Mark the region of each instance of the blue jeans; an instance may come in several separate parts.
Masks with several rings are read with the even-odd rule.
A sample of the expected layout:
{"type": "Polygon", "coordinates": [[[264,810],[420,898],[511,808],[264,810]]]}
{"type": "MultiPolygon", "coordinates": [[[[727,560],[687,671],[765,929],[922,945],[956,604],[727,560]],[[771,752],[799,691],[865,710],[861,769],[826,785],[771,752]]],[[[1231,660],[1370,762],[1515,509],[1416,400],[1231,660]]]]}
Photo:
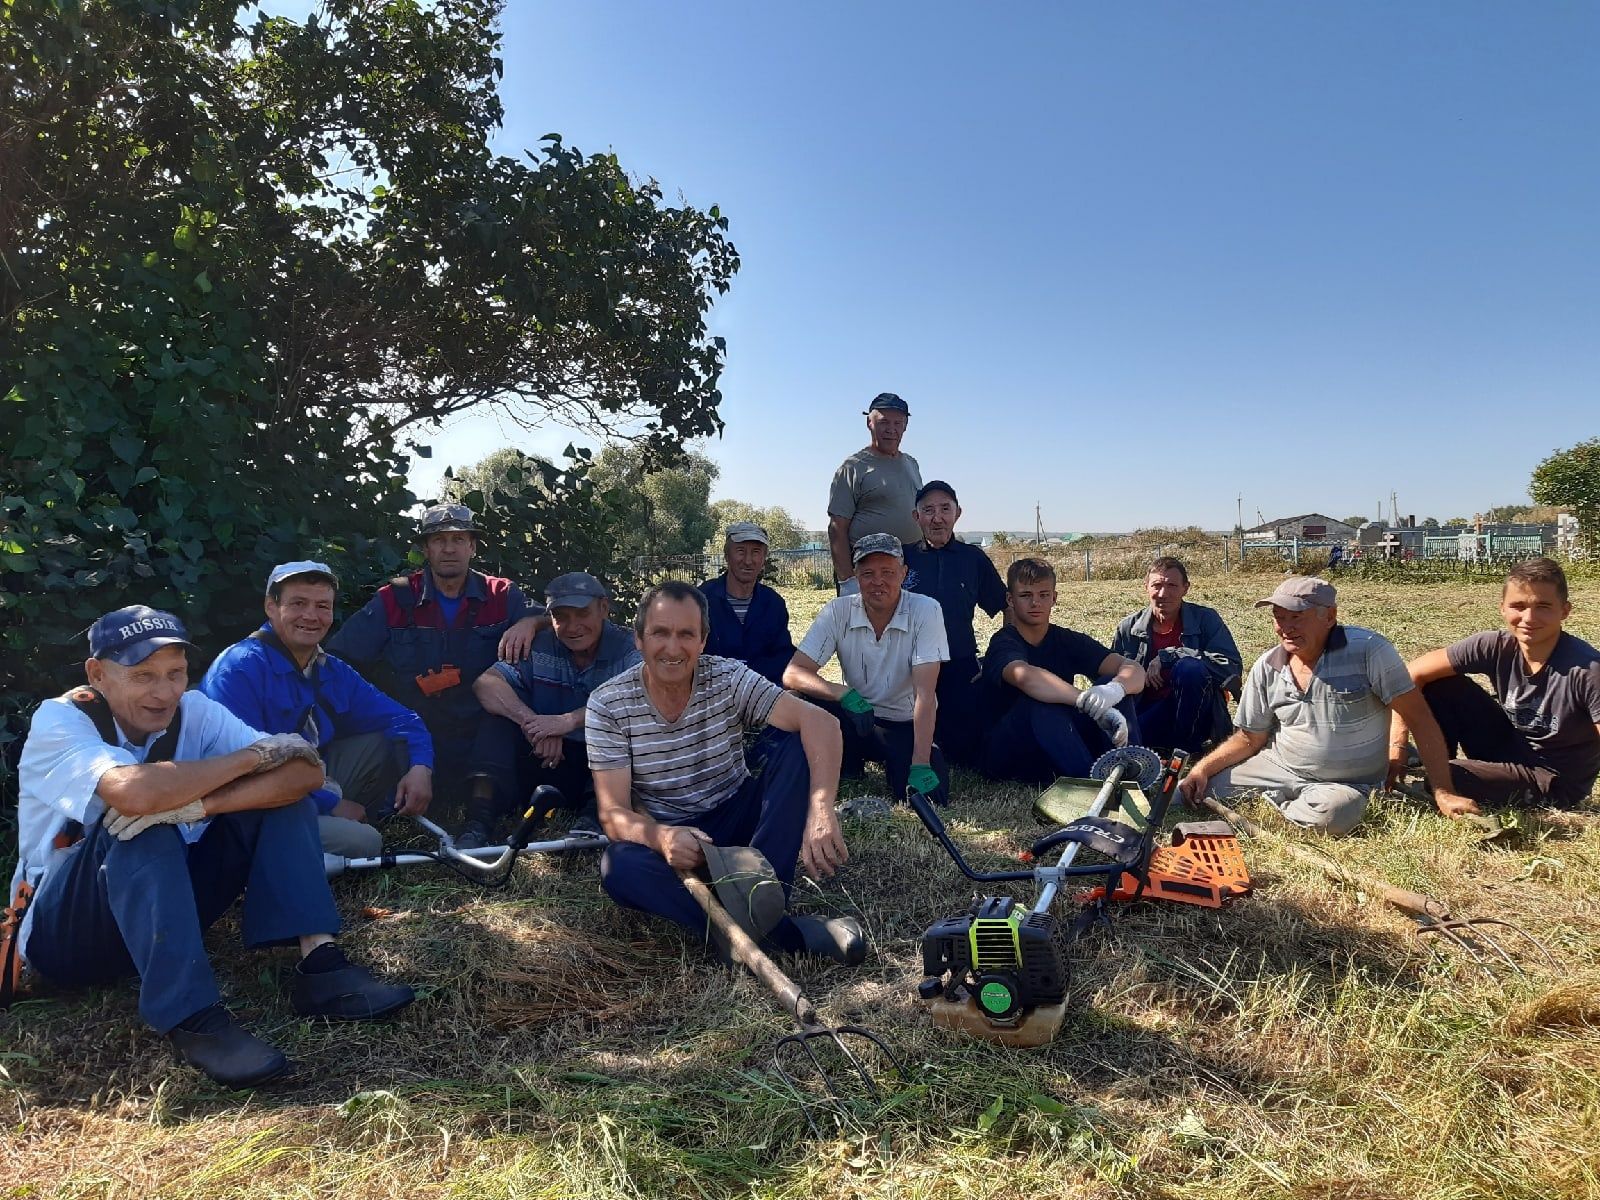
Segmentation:
{"type": "Polygon", "coordinates": [[[128,841],[119,841],[97,822],[49,873],[33,902],[34,911],[25,957],[31,968],[60,986],[102,985],[135,974],[140,980],[139,1010],[144,1020],[161,1034],[221,999],[202,941],[203,933],[242,895],[243,941],[251,947],[290,942],[305,934],[336,933],[341,923],[325,878],[315,808],[308,798],[291,805],[215,816],[198,842],[187,845],[175,825],[154,826],[128,841]]]}
{"type": "MultiPolygon", "coordinates": [[[[809,766],[798,734],[787,734],[773,740],[761,774],[747,779],[733,796],[709,812],[668,823],[695,827],[706,833],[717,846],[751,846],[765,855],[783,886],[786,901],[792,887],[809,807],[810,785],[809,766]]],[[[663,857],[653,849],[633,842],[613,842],[606,848],[600,863],[603,888],[619,904],[670,919],[700,937],[708,936],[708,918],[663,857]]],[[[766,935],[779,950],[792,951],[803,949],[803,938],[787,916],[766,935]]]]}
{"type": "Polygon", "coordinates": [[[1206,740],[1214,735],[1215,685],[1205,663],[1197,658],[1185,657],[1177,660],[1165,672],[1165,688],[1160,695],[1147,698],[1141,693],[1137,705],[1142,743],[1167,749],[1181,748],[1196,754],[1206,740]]]}

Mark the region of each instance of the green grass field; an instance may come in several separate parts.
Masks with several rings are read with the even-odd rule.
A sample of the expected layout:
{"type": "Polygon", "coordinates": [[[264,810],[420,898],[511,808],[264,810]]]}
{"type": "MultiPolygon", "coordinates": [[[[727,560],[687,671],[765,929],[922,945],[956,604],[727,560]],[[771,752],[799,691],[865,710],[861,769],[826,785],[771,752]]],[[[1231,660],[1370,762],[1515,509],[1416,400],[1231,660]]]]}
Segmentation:
{"type": "MultiPolygon", "coordinates": [[[[481,892],[431,868],[337,880],[353,951],[418,984],[422,998],[395,1023],[377,1027],[308,1026],[292,1019],[286,1000],[287,953],[242,953],[228,921],[210,939],[230,1004],[304,1065],[295,1084],[243,1097],[213,1089],[138,1021],[133,989],[34,996],[0,1020],[0,1196],[523,1197],[1137,1197],[1544,1198],[1600,1195],[1600,823],[1595,812],[1527,816],[1513,847],[1484,849],[1470,833],[1398,797],[1378,799],[1355,837],[1324,845],[1335,858],[1445,898],[1460,911],[1515,920],[1546,939],[1559,964],[1492,981],[1423,945],[1400,914],[1261,843],[1246,847],[1256,893],[1219,911],[1144,903],[1120,910],[1114,936],[1096,932],[1075,947],[1072,1012],[1060,1039],[1038,1051],[1009,1050],[933,1031],[914,998],[922,928],[965,905],[972,890],[909,813],[847,828],[854,859],[835,880],[796,889],[802,907],[859,914],[873,940],[870,961],[855,972],[801,960],[790,965],[828,1016],[871,1024],[901,1049],[909,1075],[882,1106],[858,1105],[819,1139],[765,1071],[766,1046],[789,1026],[764,991],[660,926],[616,910],[601,896],[592,859],[524,863],[506,891],[481,892]]],[[[1497,623],[1497,587],[1356,584],[1347,586],[1341,616],[1386,632],[1407,656],[1497,623]]],[[[958,775],[952,826],[977,859],[997,862],[1035,837],[1027,792],[958,775]]],[[[1270,643],[1270,623],[1248,603],[1271,586],[1260,579],[1198,580],[1191,598],[1223,610],[1249,662],[1270,643]]],[[[1141,600],[1136,582],[1069,584],[1057,619],[1102,637],[1141,600]]],[[[1600,584],[1577,589],[1574,633],[1600,640],[1600,584]]],[[[790,593],[797,636],[826,595],[790,593]]]]}

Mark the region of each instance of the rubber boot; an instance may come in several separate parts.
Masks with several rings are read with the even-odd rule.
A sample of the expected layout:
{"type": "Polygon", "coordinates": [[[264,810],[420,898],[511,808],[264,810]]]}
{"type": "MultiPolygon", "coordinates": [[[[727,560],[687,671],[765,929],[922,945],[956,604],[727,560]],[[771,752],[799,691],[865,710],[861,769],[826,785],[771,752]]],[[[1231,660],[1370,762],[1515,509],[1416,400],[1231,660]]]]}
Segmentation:
{"type": "Polygon", "coordinates": [[[465,823],[455,839],[456,848],[464,850],[475,849],[492,844],[500,813],[494,781],[490,776],[480,774],[469,777],[470,791],[465,810],[465,823]]]}

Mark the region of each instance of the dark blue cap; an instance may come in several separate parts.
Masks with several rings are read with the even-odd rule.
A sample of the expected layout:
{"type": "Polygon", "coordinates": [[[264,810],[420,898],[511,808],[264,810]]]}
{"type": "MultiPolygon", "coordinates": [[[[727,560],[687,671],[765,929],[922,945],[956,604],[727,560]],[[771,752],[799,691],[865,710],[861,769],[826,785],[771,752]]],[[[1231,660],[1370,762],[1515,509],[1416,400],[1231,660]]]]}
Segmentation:
{"type": "Polygon", "coordinates": [[[158,649],[168,645],[190,645],[185,626],[175,615],[141,605],[134,605],[105,614],[90,627],[89,636],[91,657],[112,661],[124,666],[136,665],[158,649]]]}
{"type": "Polygon", "coordinates": [[[887,392],[879,394],[873,398],[866,413],[869,414],[873,411],[891,411],[909,415],[909,409],[907,403],[896,394],[887,392]]]}

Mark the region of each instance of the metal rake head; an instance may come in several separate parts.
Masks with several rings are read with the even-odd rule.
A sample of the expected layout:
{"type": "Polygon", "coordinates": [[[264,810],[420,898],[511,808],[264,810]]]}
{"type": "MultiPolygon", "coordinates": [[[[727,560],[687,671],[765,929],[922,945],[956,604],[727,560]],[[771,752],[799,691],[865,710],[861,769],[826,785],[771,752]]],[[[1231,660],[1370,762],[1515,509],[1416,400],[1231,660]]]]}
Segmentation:
{"type": "Polygon", "coordinates": [[[1511,942],[1517,946],[1530,947],[1544,965],[1554,968],[1557,964],[1548,947],[1539,939],[1514,923],[1495,918],[1454,918],[1447,913],[1439,917],[1425,916],[1415,917],[1417,937],[1445,943],[1468,955],[1476,966],[1492,980],[1499,980],[1496,969],[1501,964],[1519,976],[1525,973],[1513,955],[1491,931],[1491,927],[1497,927],[1521,940],[1511,942]]]}
{"type": "Polygon", "coordinates": [[[774,1070],[796,1100],[814,1135],[823,1134],[811,1110],[821,1104],[841,1115],[848,1100],[863,1093],[875,1102],[884,1098],[873,1071],[846,1039],[856,1039],[859,1049],[870,1058],[884,1062],[897,1080],[905,1077],[904,1067],[894,1052],[878,1034],[856,1024],[836,1027],[809,1023],[797,1031],[778,1039],[773,1048],[772,1063],[774,1070]],[[841,1059],[848,1082],[839,1080],[841,1059]]]}

